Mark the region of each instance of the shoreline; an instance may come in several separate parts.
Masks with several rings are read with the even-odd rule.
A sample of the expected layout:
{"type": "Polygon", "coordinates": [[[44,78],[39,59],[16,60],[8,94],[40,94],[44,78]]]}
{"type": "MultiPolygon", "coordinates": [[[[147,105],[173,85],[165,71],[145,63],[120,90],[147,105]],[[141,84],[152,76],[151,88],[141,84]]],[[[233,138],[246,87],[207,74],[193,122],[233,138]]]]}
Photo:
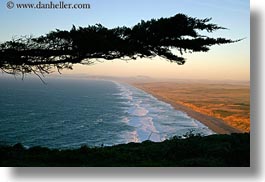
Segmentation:
{"type": "Polygon", "coordinates": [[[185,113],[190,117],[194,119],[208,127],[209,129],[218,134],[226,134],[237,133],[241,133],[243,132],[231,126],[226,123],[221,119],[206,115],[193,110],[193,109],[187,107],[177,103],[167,98],[165,98],[148,90],[148,89],[142,87],[138,85],[133,83],[128,83],[131,85],[153,96],[159,100],[169,104],[177,110],[181,111],[185,113]]]}

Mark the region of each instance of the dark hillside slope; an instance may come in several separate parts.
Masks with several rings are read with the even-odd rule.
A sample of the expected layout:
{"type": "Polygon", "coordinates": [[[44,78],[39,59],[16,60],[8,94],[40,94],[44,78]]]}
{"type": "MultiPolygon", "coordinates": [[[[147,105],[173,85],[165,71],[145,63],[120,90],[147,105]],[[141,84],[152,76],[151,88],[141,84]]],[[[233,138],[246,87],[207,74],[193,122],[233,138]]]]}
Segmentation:
{"type": "Polygon", "coordinates": [[[147,141],[140,143],[135,143],[123,144],[109,147],[91,148],[83,146],[78,149],[64,150],[52,149],[41,147],[33,147],[26,150],[20,143],[13,146],[0,146],[0,166],[99,166],[125,166],[129,167],[138,166],[180,166],[184,167],[197,166],[243,166],[247,167],[250,166],[250,133],[245,133],[243,134],[219,135],[204,136],[206,137],[196,136],[191,136],[186,139],[179,139],[178,137],[158,143],[147,141]]]}

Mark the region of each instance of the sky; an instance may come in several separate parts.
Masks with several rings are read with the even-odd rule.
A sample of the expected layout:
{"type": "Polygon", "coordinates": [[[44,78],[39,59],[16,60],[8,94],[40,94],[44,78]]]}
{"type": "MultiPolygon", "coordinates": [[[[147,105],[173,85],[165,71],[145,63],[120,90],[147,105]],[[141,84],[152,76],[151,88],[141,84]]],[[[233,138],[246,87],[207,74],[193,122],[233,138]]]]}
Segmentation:
{"type": "MultiPolygon", "coordinates": [[[[191,17],[204,18],[212,17],[212,22],[224,27],[228,28],[228,30],[220,30],[207,36],[222,37],[233,39],[246,38],[239,42],[227,45],[213,46],[209,52],[203,53],[183,54],[187,61],[183,66],[168,62],[158,57],[151,59],[141,59],[126,62],[120,60],[106,61],[89,66],[75,65],[73,71],[65,71],[62,73],[76,75],[81,74],[92,75],[115,76],[147,76],[157,78],[196,79],[225,80],[239,80],[250,81],[250,13],[249,0],[155,0],[133,0],[135,1],[123,0],[65,0],[64,3],[90,3],[91,9],[46,10],[34,9],[8,9],[6,6],[7,0],[0,1],[0,22],[1,26],[0,33],[0,43],[19,36],[26,35],[40,36],[56,29],[70,30],[72,25],[84,27],[88,25],[92,25],[99,23],[106,27],[111,28],[118,26],[127,26],[131,27],[142,20],[148,20],[153,18],[170,17],[178,13],[184,13],[191,17]]],[[[13,0],[14,3],[29,3],[40,2],[36,0],[13,0]]],[[[53,0],[54,4],[60,0],[53,0]]],[[[51,1],[40,1],[43,3],[51,1]]]]}

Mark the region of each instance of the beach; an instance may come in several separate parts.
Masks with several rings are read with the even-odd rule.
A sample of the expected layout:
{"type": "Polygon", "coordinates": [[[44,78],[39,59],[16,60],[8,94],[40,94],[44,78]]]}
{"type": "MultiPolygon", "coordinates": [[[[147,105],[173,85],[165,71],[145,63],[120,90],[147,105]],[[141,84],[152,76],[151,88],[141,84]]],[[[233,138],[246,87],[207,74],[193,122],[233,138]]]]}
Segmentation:
{"type": "Polygon", "coordinates": [[[197,83],[186,83],[164,82],[158,82],[142,83],[130,82],[130,84],[152,95],[158,99],[172,105],[176,109],[184,112],[191,117],[197,120],[216,133],[221,134],[228,134],[233,133],[248,132],[250,131],[249,108],[249,90],[248,85],[228,84],[197,83]]]}

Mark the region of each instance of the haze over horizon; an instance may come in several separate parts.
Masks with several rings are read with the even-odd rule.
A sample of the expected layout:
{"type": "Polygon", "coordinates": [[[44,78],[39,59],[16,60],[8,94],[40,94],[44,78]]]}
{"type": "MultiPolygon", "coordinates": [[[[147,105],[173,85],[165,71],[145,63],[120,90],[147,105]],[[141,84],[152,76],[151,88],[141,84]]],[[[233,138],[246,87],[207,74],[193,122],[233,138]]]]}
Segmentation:
{"type": "MultiPolygon", "coordinates": [[[[244,40],[231,44],[211,47],[210,51],[206,53],[195,53],[182,55],[187,59],[185,64],[181,66],[175,63],[171,63],[157,57],[151,60],[145,59],[132,60],[127,62],[122,60],[106,61],[88,66],[75,65],[73,70],[70,71],[66,70],[62,72],[66,74],[76,75],[80,74],[110,76],[129,77],[139,75],[147,76],[157,78],[188,79],[229,80],[250,80],[250,22],[249,18],[250,14],[249,1],[236,0],[232,1],[204,0],[200,1],[188,0],[182,0],[177,2],[172,0],[154,2],[149,0],[143,2],[139,0],[132,2],[118,0],[114,2],[103,0],[93,0],[87,1],[83,0],[79,0],[78,3],[91,3],[91,9],[87,10],[46,10],[14,9],[10,10],[6,8],[5,2],[0,2],[0,16],[2,17],[1,24],[4,28],[0,30],[0,42],[10,40],[15,36],[31,35],[38,36],[43,35],[55,29],[70,30],[73,24],[77,27],[80,26],[84,27],[98,23],[109,28],[120,26],[126,26],[130,27],[136,24],[142,20],[149,20],[153,18],[170,17],[178,13],[184,13],[191,17],[204,18],[212,17],[211,23],[215,23],[221,26],[228,28],[227,30],[220,30],[211,34],[206,34],[210,36],[230,38],[234,40],[245,38],[244,40]]],[[[35,1],[22,1],[20,3],[29,3],[35,1]]]]}

